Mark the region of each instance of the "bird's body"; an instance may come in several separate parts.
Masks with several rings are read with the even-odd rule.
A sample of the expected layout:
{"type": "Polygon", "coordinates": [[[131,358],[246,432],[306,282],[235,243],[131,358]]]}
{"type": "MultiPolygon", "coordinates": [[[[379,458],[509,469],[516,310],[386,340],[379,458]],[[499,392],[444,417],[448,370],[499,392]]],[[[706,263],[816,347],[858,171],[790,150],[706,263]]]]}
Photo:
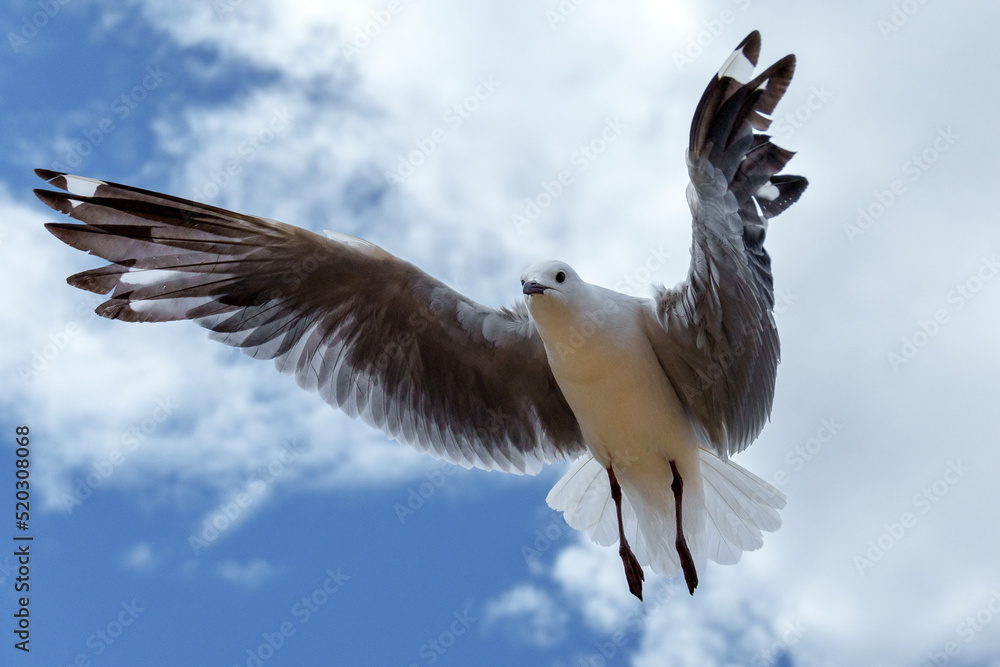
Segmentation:
{"type": "MultiPolygon", "coordinates": [[[[659,364],[654,351],[642,328],[642,319],[647,316],[639,303],[624,301],[611,316],[616,326],[603,328],[587,339],[576,353],[561,355],[558,350],[565,346],[559,340],[554,355],[549,340],[559,338],[539,323],[539,329],[555,379],[578,420],[588,449],[602,465],[617,464],[623,468],[630,468],[637,458],[647,454],[675,458],[690,459],[697,452],[697,438],[677,395],[659,364]]],[[[537,323],[536,309],[528,306],[537,323]]]]}
{"type": "MultiPolygon", "coordinates": [[[[612,466],[626,495],[633,503],[661,509],[673,517],[673,499],[668,482],[673,478],[669,462],[674,460],[685,481],[692,536],[699,534],[701,483],[697,436],[672,385],[659,363],[645,330],[647,320],[655,317],[651,300],[637,298],[583,282],[569,267],[560,262],[546,262],[529,269],[521,277],[529,281],[549,275],[548,284],[556,285],[541,295],[529,295],[529,310],[545,345],[550,368],[577,420],[591,456],[605,469],[612,466]],[[550,278],[561,271],[568,276],[561,285],[550,278]]],[[[673,544],[674,530],[659,533],[668,544],[673,544]]]]}
{"type": "Polygon", "coordinates": [[[693,218],[692,264],[686,281],[644,300],[586,283],[566,263],[550,261],[534,265],[521,276],[525,302],[498,309],[484,307],[371,243],[335,232],[324,237],[293,226],[140,189],[44,170],[36,172],[57,190],[35,191],[43,202],[84,224],[51,223],[46,227],[65,243],[108,260],[110,264],[70,276],[71,285],[110,297],[96,309],[103,317],[138,322],[190,319],[210,330],[211,337],[258,359],[274,359],[277,368],[352,417],[360,417],[389,436],[460,465],[519,473],[537,473],[543,463],[578,457],[546,499],[569,523],[603,545],[618,541],[630,589],[641,598],[644,562],[668,577],[681,570],[693,594],[700,562],[736,563],[743,551],[761,547],[761,531],[777,530],[783,495],[727,458],[755,440],[770,412],[779,353],[770,260],[763,246],[768,220],[795,202],[807,186],[803,177],[778,174],[792,155],[760,133],[791,79],[795,57],[787,55],[751,81],[761,42],[756,31],[743,40],[706,89],[693,116],[687,160],[691,181],[687,195],[693,218]]]}
{"type": "MultiPolygon", "coordinates": [[[[549,290],[543,295],[529,297],[528,309],[544,344],[549,365],[558,384],[579,422],[588,449],[604,466],[618,460],[625,466],[639,450],[671,456],[690,455],[697,446],[697,440],[677,395],[660,365],[645,330],[646,319],[654,317],[651,300],[636,298],[583,282],[574,273],[565,283],[549,290]],[[569,285],[573,290],[574,301],[558,297],[555,290],[569,285]]],[[[561,263],[543,263],[550,272],[571,270],[561,263]]],[[[530,281],[536,272],[530,268],[523,276],[530,281]]]]}

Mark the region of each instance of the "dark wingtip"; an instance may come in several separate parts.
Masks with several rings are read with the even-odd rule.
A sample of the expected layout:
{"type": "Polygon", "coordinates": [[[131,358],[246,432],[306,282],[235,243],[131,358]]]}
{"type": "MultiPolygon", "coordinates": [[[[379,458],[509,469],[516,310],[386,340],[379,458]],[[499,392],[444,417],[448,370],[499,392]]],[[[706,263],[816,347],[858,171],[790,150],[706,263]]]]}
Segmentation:
{"type": "Polygon", "coordinates": [[[751,123],[757,130],[766,130],[770,124],[770,119],[764,118],[758,114],[770,115],[785,93],[794,75],[796,62],[795,54],[789,54],[774,63],[747,85],[752,89],[757,90],[766,82],[766,87],[760,93],[753,105],[753,109],[756,113],[751,115],[751,123]]]}
{"type": "Polygon", "coordinates": [[[62,213],[69,213],[72,209],[72,205],[67,197],[63,194],[47,190],[35,189],[33,191],[37,198],[51,208],[62,213]]]}
{"type": "Polygon", "coordinates": [[[137,322],[146,321],[142,316],[131,309],[129,302],[127,298],[112,298],[102,303],[93,311],[100,316],[105,318],[129,322],[137,322]]]}
{"type": "MultiPolygon", "coordinates": [[[[123,274],[130,269],[127,265],[112,264],[110,265],[73,274],[67,278],[67,283],[74,287],[102,295],[110,293],[118,284],[123,274]]],[[[126,263],[132,265],[134,261],[126,263]]]]}
{"type": "Polygon", "coordinates": [[[797,202],[808,186],[808,180],[803,176],[777,174],[770,178],[771,184],[778,188],[779,194],[775,199],[770,201],[758,198],[757,200],[766,218],[773,218],[797,202]]]}
{"type": "Polygon", "coordinates": [[[44,224],[46,229],[57,238],[69,245],[73,246],[71,239],[79,230],[83,225],[68,223],[49,222],[44,224]]]}
{"type": "Polygon", "coordinates": [[[50,170],[38,168],[34,169],[34,173],[42,179],[46,181],[50,181],[57,177],[65,175],[63,172],[58,172],[50,170]]]}
{"type": "Polygon", "coordinates": [[[754,67],[758,64],[759,55],[761,46],[761,37],[759,31],[754,30],[737,46],[737,50],[741,50],[754,67]]]}

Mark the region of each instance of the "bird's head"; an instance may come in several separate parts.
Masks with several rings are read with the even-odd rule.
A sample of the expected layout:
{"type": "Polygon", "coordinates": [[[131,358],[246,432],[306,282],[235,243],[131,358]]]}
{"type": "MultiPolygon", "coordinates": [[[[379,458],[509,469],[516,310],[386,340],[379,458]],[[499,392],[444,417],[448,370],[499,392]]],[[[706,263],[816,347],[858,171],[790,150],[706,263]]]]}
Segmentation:
{"type": "Polygon", "coordinates": [[[573,268],[561,261],[550,260],[537,263],[525,270],[521,277],[522,288],[529,310],[536,319],[541,315],[559,313],[568,314],[576,305],[584,301],[586,285],[573,268]]]}
{"type": "Polygon", "coordinates": [[[530,297],[536,295],[548,295],[557,297],[561,295],[569,296],[582,287],[584,283],[572,267],[563,262],[554,260],[549,260],[534,264],[522,273],[521,282],[524,294],[530,297]]]}

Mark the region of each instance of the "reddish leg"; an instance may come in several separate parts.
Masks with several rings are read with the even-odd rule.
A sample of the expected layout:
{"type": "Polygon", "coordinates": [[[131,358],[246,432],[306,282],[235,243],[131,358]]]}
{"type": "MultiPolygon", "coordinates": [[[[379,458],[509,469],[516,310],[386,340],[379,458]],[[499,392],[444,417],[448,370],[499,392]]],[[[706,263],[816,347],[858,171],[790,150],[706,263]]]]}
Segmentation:
{"type": "Polygon", "coordinates": [[[682,523],[682,499],[683,483],[676,466],[675,461],[671,460],[670,464],[673,476],[673,481],[671,485],[675,501],[675,516],[677,529],[676,533],[675,546],[679,556],[686,583],[690,593],[692,596],[698,584],[698,577],[693,559],[683,534],[682,523]]]}
{"type": "Polygon", "coordinates": [[[625,536],[622,518],[622,509],[621,505],[622,497],[621,488],[610,465],[607,470],[611,486],[611,494],[616,506],[620,541],[619,552],[623,562],[630,592],[642,601],[642,583],[644,579],[644,572],[628,543],[625,536]]]}

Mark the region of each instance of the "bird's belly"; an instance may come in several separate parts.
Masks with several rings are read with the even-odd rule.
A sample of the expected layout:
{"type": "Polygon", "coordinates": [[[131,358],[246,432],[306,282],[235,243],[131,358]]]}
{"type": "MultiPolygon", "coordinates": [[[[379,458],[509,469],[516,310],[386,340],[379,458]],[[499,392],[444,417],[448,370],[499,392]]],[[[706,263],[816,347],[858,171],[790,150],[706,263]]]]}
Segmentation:
{"type": "Polygon", "coordinates": [[[650,455],[686,462],[692,457],[697,458],[698,441],[691,423],[684,411],[676,393],[650,350],[649,358],[621,358],[607,365],[608,372],[575,379],[564,377],[554,368],[555,377],[579,423],[586,443],[596,459],[606,467],[612,463],[631,465],[649,459],[650,455]]]}

